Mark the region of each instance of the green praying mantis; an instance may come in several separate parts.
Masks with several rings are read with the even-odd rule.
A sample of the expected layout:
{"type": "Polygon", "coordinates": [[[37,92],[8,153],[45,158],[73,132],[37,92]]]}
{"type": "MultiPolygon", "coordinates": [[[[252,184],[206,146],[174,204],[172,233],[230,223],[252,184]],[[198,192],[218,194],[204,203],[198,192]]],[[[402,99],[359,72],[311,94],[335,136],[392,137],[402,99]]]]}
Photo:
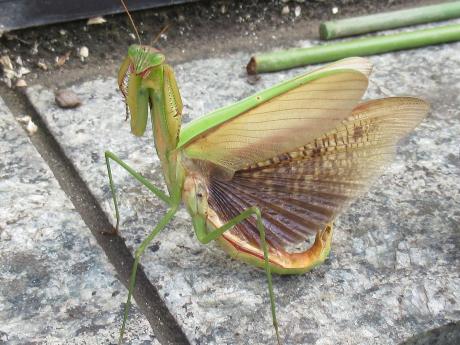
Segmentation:
{"type": "Polygon", "coordinates": [[[278,344],[281,344],[271,274],[302,274],[322,263],[330,252],[334,219],[343,209],[360,195],[394,155],[397,142],[413,129],[427,114],[429,106],[424,100],[412,97],[391,97],[359,103],[367,87],[372,66],[368,60],[357,57],[344,59],[279,84],[193,121],[181,128],[182,101],[173,70],[165,61],[165,56],[153,47],[137,44],[129,47],[127,56],[122,63],[118,75],[118,83],[125,100],[132,133],[138,137],[144,134],[150,112],[155,147],[160,161],[168,192],[161,190],[110,151],[105,152],[108,174],[116,215],[116,227],[118,231],[120,219],[110,162],[115,161],[169,207],[167,212],[135,252],[135,258],[130,279],[128,295],[120,337],[122,341],[135,282],[136,272],[142,254],[157,235],[167,226],[183,202],[190,214],[197,239],[204,244],[215,240],[233,258],[264,269],[268,283],[268,291],[274,330],[278,344]],[[289,250],[290,246],[302,244],[311,236],[315,236],[314,242],[309,249],[300,252],[289,250]]]}

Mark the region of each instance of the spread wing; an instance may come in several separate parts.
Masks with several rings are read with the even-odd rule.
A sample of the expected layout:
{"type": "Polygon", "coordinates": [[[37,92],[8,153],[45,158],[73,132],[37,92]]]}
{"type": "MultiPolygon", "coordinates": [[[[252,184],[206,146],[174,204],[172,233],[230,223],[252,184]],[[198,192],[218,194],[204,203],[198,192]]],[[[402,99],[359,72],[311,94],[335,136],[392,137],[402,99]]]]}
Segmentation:
{"type": "MultiPolygon", "coordinates": [[[[350,116],[326,131],[321,131],[323,127],[307,121],[313,127],[305,138],[314,137],[293,149],[282,152],[277,152],[267,159],[266,154],[273,153],[271,145],[267,151],[258,146],[257,154],[263,159],[257,160],[255,154],[247,149],[243,151],[243,157],[233,160],[225,155],[225,164],[236,167],[246,166],[236,171],[231,179],[221,178],[219,174],[211,175],[209,179],[209,205],[224,223],[248,207],[256,205],[261,208],[268,240],[273,247],[281,247],[300,243],[332,221],[341,210],[364,191],[374,177],[381,173],[384,165],[394,156],[396,143],[409,132],[425,117],[429,107],[427,103],[417,98],[403,97],[394,97],[367,102],[356,107],[350,116]]],[[[258,233],[254,219],[251,218],[230,230],[241,238],[253,243],[258,243],[258,233]]],[[[238,135],[239,140],[244,140],[246,133],[241,125],[240,131],[233,129],[229,134],[238,135]]],[[[285,147],[282,143],[278,143],[278,137],[270,136],[271,140],[275,141],[279,147],[285,147]]],[[[332,109],[336,107],[337,101],[333,100],[327,107],[332,109]]],[[[241,152],[240,146],[233,146],[232,153],[241,152]]],[[[266,132],[267,126],[262,121],[258,126],[266,132]]],[[[285,122],[278,122],[278,126],[285,128],[285,122]]],[[[227,137],[224,143],[235,142],[227,137]]],[[[278,132],[269,130],[267,135],[278,132]]],[[[214,145],[219,145],[219,141],[213,141],[214,145]]],[[[293,118],[290,111],[288,117],[293,118]]]]}
{"type": "Polygon", "coordinates": [[[179,145],[188,157],[208,161],[233,173],[256,163],[293,150],[313,140],[319,134],[334,128],[350,115],[366,90],[368,81],[367,76],[372,67],[367,60],[360,58],[350,58],[329,65],[309,74],[303,75],[252,96],[229,107],[221,109],[190,124],[182,133],[179,145]]]}

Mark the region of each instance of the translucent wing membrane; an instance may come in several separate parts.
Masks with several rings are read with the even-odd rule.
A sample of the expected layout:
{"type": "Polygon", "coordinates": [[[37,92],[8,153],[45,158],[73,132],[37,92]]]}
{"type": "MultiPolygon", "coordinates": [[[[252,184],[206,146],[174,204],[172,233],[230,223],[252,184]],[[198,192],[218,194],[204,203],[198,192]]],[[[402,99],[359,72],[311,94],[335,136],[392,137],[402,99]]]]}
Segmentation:
{"type": "MultiPolygon", "coordinates": [[[[267,231],[267,239],[271,245],[278,248],[301,243],[310,235],[322,229],[335,218],[339,211],[363,192],[373,178],[380,174],[385,163],[394,156],[396,142],[415,127],[425,116],[428,110],[428,104],[416,98],[396,97],[367,102],[355,108],[351,116],[323,134],[317,131],[312,134],[317,136],[298,148],[249,165],[243,169],[236,171],[231,180],[221,179],[218,174],[211,176],[209,182],[209,205],[225,223],[248,207],[256,205],[261,208],[264,221],[267,231]]],[[[251,218],[231,230],[234,234],[252,243],[258,243],[258,232],[256,228],[255,220],[251,218]]],[[[272,132],[266,132],[269,138],[272,132]]]]}
{"type": "Polygon", "coordinates": [[[352,110],[360,100],[367,87],[367,78],[362,72],[342,69],[336,73],[330,73],[320,78],[297,87],[235,117],[205,132],[185,147],[186,154],[192,158],[204,159],[232,171],[242,170],[255,162],[272,158],[282,153],[292,151],[308,142],[312,141],[317,135],[335,127],[350,115],[352,110]]]}
{"type": "MultiPolygon", "coordinates": [[[[290,80],[281,83],[238,102],[216,110],[189,123],[181,130],[180,137],[179,147],[186,147],[192,142],[197,143],[197,141],[206,136],[208,132],[212,132],[225,122],[244,114],[249,110],[263,103],[267,100],[290,91],[304,84],[309,83],[313,80],[324,77],[328,74],[349,71],[361,73],[367,78],[372,70],[372,66],[369,60],[358,57],[351,57],[327,65],[319,69],[298,76],[290,80]]],[[[199,145],[195,145],[193,152],[195,158],[201,159],[200,155],[206,155],[206,152],[200,150],[199,145]]]]}
{"type": "Polygon", "coordinates": [[[328,71],[339,69],[349,69],[361,72],[363,74],[368,77],[372,70],[372,65],[369,60],[359,57],[351,57],[347,58],[328,64],[321,68],[316,70],[315,72],[328,71]]]}

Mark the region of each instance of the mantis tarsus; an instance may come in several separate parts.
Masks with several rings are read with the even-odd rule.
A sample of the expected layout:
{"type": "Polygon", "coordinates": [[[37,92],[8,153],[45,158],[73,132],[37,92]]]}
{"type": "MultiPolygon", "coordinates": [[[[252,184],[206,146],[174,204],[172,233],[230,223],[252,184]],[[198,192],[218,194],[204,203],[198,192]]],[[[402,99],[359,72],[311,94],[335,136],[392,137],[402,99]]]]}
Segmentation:
{"type": "Polygon", "coordinates": [[[278,343],[281,343],[276,316],[271,274],[300,274],[310,270],[325,260],[330,250],[332,235],[332,222],[340,211],[366,189],[371,180],[394,155],[396,143],[425,117],[429,107],[425,101],[411,97],[391,97],[358,104],[367,87],[371,66],[368,60],[358,57],[345,59],[279,84],[236,103],[217,110],[181,128],[182,102],[172,68],[166,64],[164,55],[153,48],[139,44],[130,46],[119,72],[118,83],[126,101],[132,133],[137,136],[143,135],[150,112],[156,151],[160,160],[168,193],[162,191],[111,152],[105,154],[118,228],[120,218],[110,164],[112,159],[169,206],[168,211],[136,251],[120,338],[122,340],[135,281],[136,270],[143,252],[159,232],[165,228],[183,201],[191,216],[197,239],[204,245],[216,239],[232,257],[264,269],[266,273],[274,329],[278,343]],[[313,245],[304,252],[290,252],[287,248],[305,241],[311,235],[316,236],[313,245]]]}

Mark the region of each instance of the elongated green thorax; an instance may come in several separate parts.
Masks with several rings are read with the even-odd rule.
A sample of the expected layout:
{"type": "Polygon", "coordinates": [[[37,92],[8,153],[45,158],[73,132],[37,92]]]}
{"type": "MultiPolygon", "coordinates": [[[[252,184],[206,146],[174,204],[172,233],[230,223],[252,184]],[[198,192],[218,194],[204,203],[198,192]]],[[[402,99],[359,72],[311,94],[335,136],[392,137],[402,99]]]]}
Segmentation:
{"type": "Polygon", "coordinates": [[[128,49],[128,55],[121,66],[118,77],[118,82],[126,102],[132,133],[137,136],[143,135],[146,128],[148,114],[150,109],[153,132],[156,150],[161,162],[168,188],[172,193],[172,186],[176,185],[176,159],[175,150],[177,146],[181,123],[182,104],[172,68],[164,62],[164,56],[153,48],[147,46],[133,45],[128,49]]]}

